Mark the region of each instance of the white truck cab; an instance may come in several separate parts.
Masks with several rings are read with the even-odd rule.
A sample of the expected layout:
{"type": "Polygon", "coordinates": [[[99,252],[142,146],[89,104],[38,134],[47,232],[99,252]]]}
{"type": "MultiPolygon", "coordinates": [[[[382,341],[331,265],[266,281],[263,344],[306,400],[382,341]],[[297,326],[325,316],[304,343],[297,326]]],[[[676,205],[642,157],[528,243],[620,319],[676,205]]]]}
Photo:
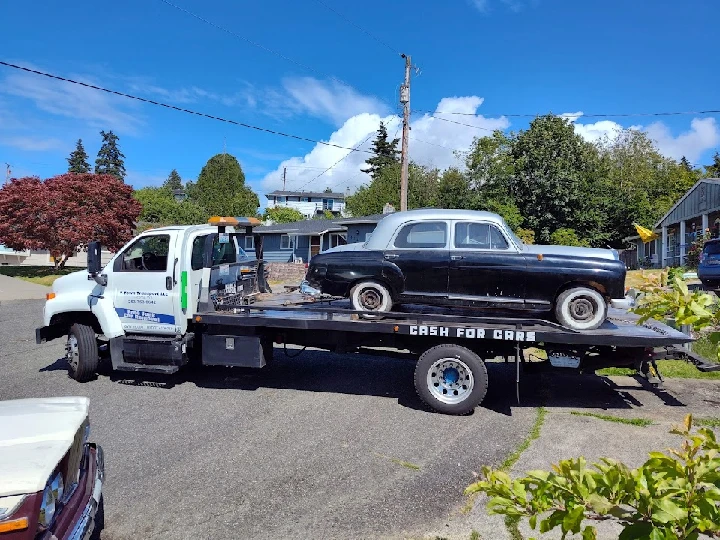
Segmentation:
{"type": "MultiPolygon", "coordinates": [[[[226,218],[214,217],[207,225],[173,226],[148,230],[138,235],[116,253],[104,268],[100,267],[100,243],[92,242],[88,249],[88,269],[61,277],[55,281],[44,308],[44,327],[36,331],[37,342],[68,336],[68,358],[72,372],[83,371],[77,356],[97,345],[96,336],[109,343],[114,367],[126,363],[127,357],[144,359],[166,353],[165,346],[171,346],[173,356],[185,356],[192,315],[197,312],[203,277],[208,281],[211,267],[219,268],[221,274],[232,265],[240,277],[256,273],[255,254],[248,255],[241,247],[241,235],[252,233],[252,228],[260,223],[256,218],[226,218]]],[[[240,287],[249,285],[232,283],[225,286],[240,287]]],[[[89,366],[94,373],[97,364],[89,366]]]]}

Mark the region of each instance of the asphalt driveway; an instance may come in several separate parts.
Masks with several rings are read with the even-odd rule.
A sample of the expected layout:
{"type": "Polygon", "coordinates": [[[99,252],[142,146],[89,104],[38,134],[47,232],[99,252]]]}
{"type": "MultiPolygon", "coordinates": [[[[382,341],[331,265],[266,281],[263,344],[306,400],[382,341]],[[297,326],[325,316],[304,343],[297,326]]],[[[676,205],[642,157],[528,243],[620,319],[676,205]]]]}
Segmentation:
{"type": "Polygon", "coordinates": [[[436,527],[465,502],[462,491],[482,464],[499,464],[527,435],[535,416],[533,407],[512,408],[515,399],[511,366],[491,365],[491,387],[484,407],[467,417],[451,417],[429,412],[416,397],[412,384],[413,363],[402,360],[307,351],[294,360],[275,349],[275,364],[258,372],[238,369],[201,369],[171,378],[131,379],[122,374],[103,375],[94,381],[80,385],[67,376],[61,341],[38,346],[34,342],[34,328],[41,323],[42,301],[28,300],[0,303],[0,399],[84,394],[91,399],[92,439],[104,446],[107,464],[105,539],[156,538],[391,538],[422,537],[422,532],[436,527]]]}

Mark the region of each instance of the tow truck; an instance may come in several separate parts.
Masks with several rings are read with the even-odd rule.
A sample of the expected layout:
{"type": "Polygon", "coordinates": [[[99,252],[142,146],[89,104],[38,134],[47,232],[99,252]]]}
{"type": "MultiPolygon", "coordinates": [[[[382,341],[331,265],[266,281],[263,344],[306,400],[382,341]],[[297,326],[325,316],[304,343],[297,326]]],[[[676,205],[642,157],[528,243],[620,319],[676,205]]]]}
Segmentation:
{"type": "Polygon", "coordinates": [[[261,235],[252,233],[259,221],[255,218],[213,217],[204,225],[162,227],[142,232],[117,252],[103,269],[101,262],[101,244],[96,241],[88,243],[88,269],[56,279],[44,307],[44,326],[36,330],[37,344],[65,337],[69,375],[81,383],[95,379],[101,357],[108,358],[113,370],[173,374],[187,364],[255,368],[262,368],[272,361],[275,345],[319,348],[342,354],[405,355],[415,359],[414,385],[420,398],[432,409],[447,414],[467,414],[483,401],[489,382],[485,362],[500,357],[515,364],[517,392],[523,367],[537,369],[537,362],[530,363],[524,351],[533,348],[544,351],[548,359],[540,364],[551,371],[571,369],[589,371],[605,367],[632,367],[648,383],[656,385],[663,383],[655,361],[660,358],[683,358],[705,372],[720,369],[686,348],[693,338],[665,324],[651,320],[639,325],[637,315],[612,309],[607,320],[599,329],[575,332],[544,318],[409,305],[375,319],[364,318],[341,299],[323,299],[300,292],[273,294],[267,282],[261,235]],[[248,254],[241,248],[245,235],[254,235],[255,254],[248,254]]]}

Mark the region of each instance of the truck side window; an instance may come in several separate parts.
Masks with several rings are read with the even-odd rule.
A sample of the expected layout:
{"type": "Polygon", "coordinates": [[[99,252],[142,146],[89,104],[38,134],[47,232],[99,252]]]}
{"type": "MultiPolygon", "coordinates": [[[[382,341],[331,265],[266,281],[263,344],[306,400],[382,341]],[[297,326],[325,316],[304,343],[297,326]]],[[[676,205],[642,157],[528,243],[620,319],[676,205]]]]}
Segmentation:
{"type": "Polygon", "coordinates": [[[169,235],[153,235],[140,238],[131,244],[116,260],[114,267],[114,271],[136,272],[165,272],[167,269],[170,237],[169,235]]]}
{"type": "Polygon", "coordinates": [[[193,242],[192,248],[191,261],[191,270],[199,270],[203,268],[203,254],[204,250],[205,242],[207,235],[203,235],[195,238],[193,242]]]}

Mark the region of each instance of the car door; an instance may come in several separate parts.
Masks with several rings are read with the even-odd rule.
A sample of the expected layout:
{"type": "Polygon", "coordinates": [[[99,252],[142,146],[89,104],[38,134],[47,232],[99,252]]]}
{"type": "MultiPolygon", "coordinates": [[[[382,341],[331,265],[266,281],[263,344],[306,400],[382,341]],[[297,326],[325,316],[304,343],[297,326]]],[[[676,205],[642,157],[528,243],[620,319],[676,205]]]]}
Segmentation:
{"type": "Polygon", "coordinates": [[[409,222],[400,228],[384,252],[385,259],[389,261],[400,269],[404,282],[404,288],[401,294],[407,297],[438,297],[443,298],[447,296],[449,253],[448,249],[449,227],[447,222],[440,220],[436,221],[409,222]]]}
{"type": "Polygon", "coordinates": [[[142,236],[136,240],[113,259],[113,270],[108,276],[108,291],[113,297],[113,304],[124,330],[129,333],[142,333],[175,335],[179,328],[180,313],[179,298],[179,276],[172,273],[179,271],[175,263],[177,256],[175,246],[178,236],[178,231],[169,230],[142,236]]]}
{"type": "Polygon", "coordinates": [[[527,268],[524,256],[499,227],[489,222],[458,221],[453,223],[453,236],[450,257],[448,292],[449,299],[476,301],[486,301],[490,303],[504,304],[511,303],[522,304],[524,300],[527,268]]]}

